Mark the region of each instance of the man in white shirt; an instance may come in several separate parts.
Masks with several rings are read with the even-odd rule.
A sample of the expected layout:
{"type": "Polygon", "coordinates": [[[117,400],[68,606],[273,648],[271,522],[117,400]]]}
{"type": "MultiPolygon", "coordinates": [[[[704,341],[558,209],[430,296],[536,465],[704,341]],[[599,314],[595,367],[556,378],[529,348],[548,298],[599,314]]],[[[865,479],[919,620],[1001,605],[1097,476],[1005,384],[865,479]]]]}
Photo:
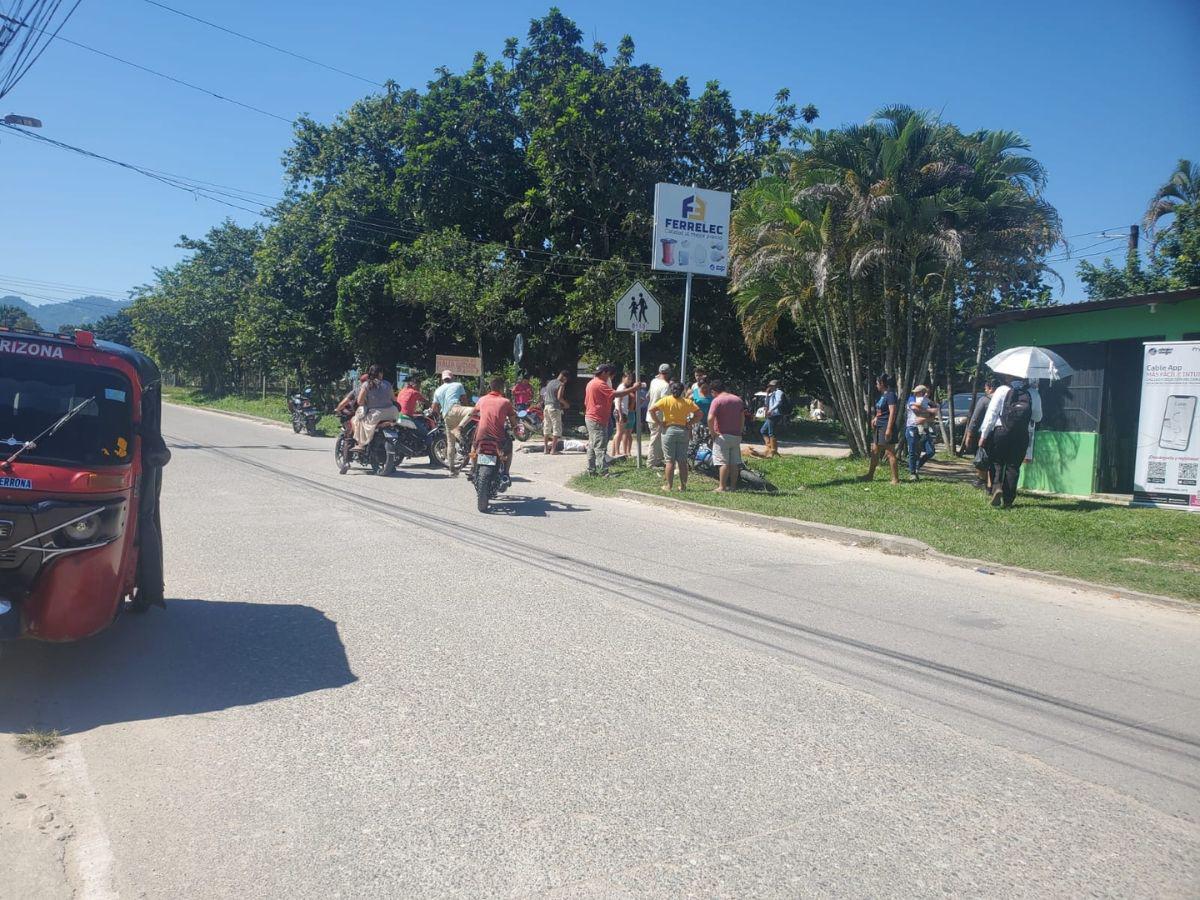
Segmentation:
{"type": "Polygon", "coordinates": [[[648,397],[646,418],[650,434],[649,465],[653,468],[665,468],[665,461],[662,441],[664,428],[653,418],[650,411],[656,402],[667,395],[671,379],[671,365],[664,363],[659,366],[657,376],[651,381],[648,391],[648,397]]]}
{"type": "Polygon", "coordinates": [[[1040,395],[1035,382],[1032,388],[1022,379],[1007,375],[1000,375],[1004,383],[995,390],[981,428],[980,445],[986,450],[992,466],[992,491],[990,502],[993,507],[1010,508],[1015,500],[1021,464],[1032,455],[1034,433],[1037,423],[1041,421],[1043,413],[1040,395]],[[1016,399],[1023,399],[1029,406],[1027,423],[1023,431],[1007,432],[1000,426],[1005,418],[1005,409],[1016,399]]]}

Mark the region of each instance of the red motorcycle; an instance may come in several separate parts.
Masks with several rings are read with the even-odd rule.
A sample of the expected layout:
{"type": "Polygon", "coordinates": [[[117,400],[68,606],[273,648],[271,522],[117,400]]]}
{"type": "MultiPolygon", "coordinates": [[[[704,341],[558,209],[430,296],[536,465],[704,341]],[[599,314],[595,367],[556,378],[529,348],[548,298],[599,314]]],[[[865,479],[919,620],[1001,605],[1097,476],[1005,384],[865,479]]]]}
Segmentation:
{"type": "Polygon", "coordinates": [[[126,607],[136,612],[163,603],[163,549],[159,505],[162,471],[171,456],[161,436],[161,377],[155,364],[143,354],[123,346],[96,340],[90,332],[78,331],[72,336],[0,328],[0,637],[68,641],[87,637],[105,628],[126,607]]]}
{"type": "Polygon", "coordinates": [[[541,434],[544,420],[543,408],[537,404],[517,406],[518,423],[513,432],[516,439],[525,442],[536,435],[541,434]]]}

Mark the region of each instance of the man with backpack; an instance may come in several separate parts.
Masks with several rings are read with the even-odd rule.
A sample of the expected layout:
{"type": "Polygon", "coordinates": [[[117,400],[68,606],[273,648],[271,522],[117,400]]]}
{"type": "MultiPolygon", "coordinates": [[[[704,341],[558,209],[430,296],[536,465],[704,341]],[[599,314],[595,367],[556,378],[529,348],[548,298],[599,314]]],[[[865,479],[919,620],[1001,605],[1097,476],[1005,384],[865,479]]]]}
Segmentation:
{"type": "Polygon", "coordinates": [[[1015,499],[1020,469],[1029,451],[1034,426],[1041,418],[1040,402],[1023,379],[1009,375],[1001,375],[1003,382],[993,393],[981,430],[980,445],[986,452],[993,466],[992,490],[990,502],[993,507],[1011,508],[1015,499]]]}

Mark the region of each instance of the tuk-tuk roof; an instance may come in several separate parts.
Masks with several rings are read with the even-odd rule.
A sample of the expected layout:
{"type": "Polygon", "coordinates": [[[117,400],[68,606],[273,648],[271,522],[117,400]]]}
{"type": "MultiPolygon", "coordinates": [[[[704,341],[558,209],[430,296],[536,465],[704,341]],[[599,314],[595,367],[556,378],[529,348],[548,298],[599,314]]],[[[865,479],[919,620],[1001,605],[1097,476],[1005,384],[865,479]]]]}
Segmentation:
{"type": "Polygon", "coordinates": [[[95,348],[119,357],[135,368],[142,383],[143,389],[152,384],[158,384],[161,379],[161,373],[154,361],[141,352],[126,346],[112,342],[100,340],[95,340],[95,348]]]}

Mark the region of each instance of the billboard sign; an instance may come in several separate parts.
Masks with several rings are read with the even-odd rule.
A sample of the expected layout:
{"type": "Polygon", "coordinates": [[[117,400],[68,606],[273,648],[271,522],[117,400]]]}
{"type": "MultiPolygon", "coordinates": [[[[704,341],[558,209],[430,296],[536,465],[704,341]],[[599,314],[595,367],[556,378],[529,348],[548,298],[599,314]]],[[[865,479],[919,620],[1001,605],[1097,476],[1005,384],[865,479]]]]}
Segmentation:
{"type": "Polygon", "coordinates": [[[658,182],[655,187],[652,247],[652,268],[656,270],[722,277],[728,277],[728,255],[731,196],[728,192],[710,190],[658,182]]]}
{"type": "Polygon", "coordinates": [[[1190,342],[1149,342],[1145,344],[1142,374],[1142,387],[1134,481],[1134,501],[1158,506],[1181,507],[1200,513],[1200,487],[1197,482],[1200,465],[1200,341],[1190,342]]]}

